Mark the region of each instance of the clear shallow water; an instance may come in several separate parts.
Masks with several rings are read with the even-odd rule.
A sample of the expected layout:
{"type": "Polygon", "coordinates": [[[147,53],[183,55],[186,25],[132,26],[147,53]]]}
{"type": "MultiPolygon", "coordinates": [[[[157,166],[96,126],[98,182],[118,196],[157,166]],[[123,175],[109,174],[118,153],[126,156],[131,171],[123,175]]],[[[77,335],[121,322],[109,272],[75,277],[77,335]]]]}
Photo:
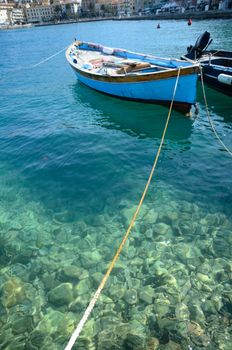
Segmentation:
{"type": "MultiPolygon", "coordinates": [[[[122,236],[145,185],[163,129],[168,110],[160,106],[126,102],[102,95],[79,84],[62,54],[38,68],[14,71],[15,63],[20,67],[32,65],[51,55],[77,38],[136,51],[171,57],[180,57],[204,30],[211,31],[214,40],[211,48],[231,49],[231,22],[218,20],[196,22],[189,28],[185,21],[161,21],[161,30],[157,31],[155,21],[134,21],[87,23],[0,32],[0,42],[3,49],[0,61],[1,77],[0,132],[0,242],[1,289],[0,324],[2,329],[0,341],[2,349],[62,349],[98,283],[99,273],[103,273],[122,236]]],[[[196,120],[190,120],[173,111],[164,148],[140,218],[122,255],[120,265],[114,272],[105,290],[105,300],[99,302],[79,344],[80,349],[159,349],[186,348],[230,349],[232,297],[231,292],[231,203],[232,193],[231,178],[232,162],[213,135],[207,120],[200,84],[198,98],[200,114],[196,120]]],[[[231,99],[206,87],[209,107],[216,129],[228,147],[232,148],[232,126],[231,99]]]]}

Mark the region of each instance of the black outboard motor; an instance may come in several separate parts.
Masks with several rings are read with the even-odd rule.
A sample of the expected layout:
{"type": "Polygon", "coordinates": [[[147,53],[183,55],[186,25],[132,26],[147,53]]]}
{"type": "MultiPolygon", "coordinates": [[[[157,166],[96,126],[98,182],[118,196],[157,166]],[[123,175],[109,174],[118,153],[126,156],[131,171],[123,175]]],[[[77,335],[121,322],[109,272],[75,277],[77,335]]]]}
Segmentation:
{"type": "Polygon", "coordinates": [[[192,60],[196,60],[196,59],[200,58],[212,41],[212,39],[210,39],[210,33],[206,31],[201,35],[199,36],[194,46],[191,45],[191,46],[187,48],[187,54],[184,56],[192,60]]]}

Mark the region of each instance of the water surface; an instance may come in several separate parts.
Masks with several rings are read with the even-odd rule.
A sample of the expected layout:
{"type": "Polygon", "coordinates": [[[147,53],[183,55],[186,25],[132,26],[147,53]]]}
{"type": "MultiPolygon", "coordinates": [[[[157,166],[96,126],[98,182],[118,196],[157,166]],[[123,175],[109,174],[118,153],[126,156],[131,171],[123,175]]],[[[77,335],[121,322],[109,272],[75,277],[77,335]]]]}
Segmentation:
{"type": "MultiPolygon", "coordinates": [[[[97,93],[78,83],[63,54],[33,69],[25,69],[69,45],[74,38],[166,57],[180,57],[202,32],[208,29],[213,38],[212,48],[231,49],[232,28],[229,20],[194,21],[190,28],[185,21],[162,21],[160,30],[156,30],[157,21],[108,21],[44,27],[0,32],[2,52],[0,59],[1,78],[0,131],[0,247],[1,286],[0,323],[2,330],[0,339],[1,349],[62,349],[87,304],[128,225],[146,183],[163,130],[168,111],[165,107],[122,101],[97,93]]],[[[231,207],[232,191],[231,178],[232,160],[215,138],[209,125],[199,82],[197,101],[199,105],[199,114],[197,118],[188,119],[176,112],[172,114],[163,150],[139,220],[104,293],[83,333],[78,349],[185,349],[189,348],[230,349],[232,300],[231,287],[232,262],[231,257],[231,207]]],[[[232,150],[232,99],[206,87],[208,104],[215,127],[226,145],[232,150]]]]}

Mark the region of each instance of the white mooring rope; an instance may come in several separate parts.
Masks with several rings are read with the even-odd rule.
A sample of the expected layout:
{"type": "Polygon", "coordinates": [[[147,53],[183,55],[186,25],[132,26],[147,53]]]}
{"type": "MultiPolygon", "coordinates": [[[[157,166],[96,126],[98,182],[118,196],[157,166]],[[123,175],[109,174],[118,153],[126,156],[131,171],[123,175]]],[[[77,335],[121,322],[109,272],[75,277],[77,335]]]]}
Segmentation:
{"type": "Polygon", "coordinates": [[[54,57],[58,55],[67,49],[68,48],[67,46],[65,47],[59,51],[52,55],[47,58],[44,59],[39,62],[38,63],[31,66],[30,67],[30,68],[34,68],[48,61],[54,57]]]}
{"type": "Polygon", "coordinates": [[[46,58],[42,60],[37,63],[32,65],[24,66],[12,69],[8,69],[6,73],[5,71],[5,74],[12,72],[14,72],[24,70],[31,69],[35,68],[48,61],[55,57],[64,51],[69,47],[67,46],[57,52],[46,58]]]}

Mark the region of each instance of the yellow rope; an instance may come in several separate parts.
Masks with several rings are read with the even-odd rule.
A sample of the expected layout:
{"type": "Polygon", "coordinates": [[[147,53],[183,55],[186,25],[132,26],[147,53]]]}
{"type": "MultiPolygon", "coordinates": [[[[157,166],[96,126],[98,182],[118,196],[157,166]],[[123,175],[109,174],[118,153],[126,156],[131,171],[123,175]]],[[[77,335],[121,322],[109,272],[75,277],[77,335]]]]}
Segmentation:
{"type": "Polygon", "coordinates": [[[124,245],[128,237],[136,219],[143,202],[149,186],[159,157],[164,140],[166,132],[169,122],[175,96],[181,68],[179,68],[178,71],[172,98],[166,122],[161,140],[150,174],[144,190],[142,196],[132,219],[125,235],[114,257],[109,266],[107,271],[104,276],[99,286],[89,304],[85,311],[83,316],[72,335],[65,349],[66,350],[71,350],[74,344],[86,322],[100,295],[110,274],[113,269],[115,264],[118,259],[124,245]]]}
{"type": "Polygon", "coordinates": [[[206,108],[207,116],[211,127],[216,137],[225,150],[232,156],[232,152],[231,151],[224,143],[220,138],[213,124],[212,119],[211,119],[209,110],[208,106],[205,92],[203,76],[202,67],[200,67],[200,71],[201,77],[202,88],[204,99],[205,104],[206,108]]]}

